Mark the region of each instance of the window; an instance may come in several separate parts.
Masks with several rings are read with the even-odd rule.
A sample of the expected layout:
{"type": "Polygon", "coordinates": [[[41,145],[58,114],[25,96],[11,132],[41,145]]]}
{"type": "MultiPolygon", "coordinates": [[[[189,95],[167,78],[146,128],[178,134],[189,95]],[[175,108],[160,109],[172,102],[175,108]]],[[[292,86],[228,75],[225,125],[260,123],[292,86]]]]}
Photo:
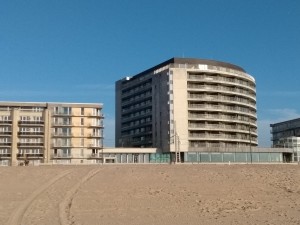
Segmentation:
{"type": "Polygon", "coordinates": [[[61,108],[63,109],[63,114],[67,115],[71,115],[71,107],[65,107],[61,108]]]}
{"type": "Polygon", "coordinates": [[[84,139],[82,137],[80,140],[80,146],[84,146],[84,139]]]}
{"type": "Polygon", "coordinates": [[[84,123],[84,118],[81,118],[81,124],[83,127],[84,123]]]}
{"type": "Polygon", "coordinates": [[[81,108],[81,115],[84,115],[84,108],[81,108]]]}

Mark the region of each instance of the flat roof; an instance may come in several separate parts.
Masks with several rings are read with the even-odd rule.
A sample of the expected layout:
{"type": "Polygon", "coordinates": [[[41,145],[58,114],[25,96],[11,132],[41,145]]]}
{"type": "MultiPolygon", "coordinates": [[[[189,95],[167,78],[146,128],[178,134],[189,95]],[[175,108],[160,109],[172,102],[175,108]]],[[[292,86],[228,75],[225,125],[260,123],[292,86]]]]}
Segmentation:
{"type": "Polygon", "coordinates": [[[136,78],[140,76],[142,76],[149,73],[150,72],[160,68],[167,65],[176,63],[179,64],[202,64],[206,65],[219,66],[229,68],[240,71],[246,73],[246,71],[241,67],[230,63],[213,60],[207,59],[188,58],[184,58],[174,57],[157,65],[150,68],[144,71],[133,76],[132,78],[136,78]]]}
{"type": "Polygon", "coordinates": [[[76,103],[58,102],[16,102],[0,101],[0,107],[4,107],[2,106],[9,107],[19,107],[26,106],[41,107],[54,106],[67,106],[88,107],[103,107],[103,104],[101,103],[76,103]]]}
{"type": "Polygon", "coordinates": [[[276,123],[270,124],[271,127],[281,125],[279,124],[291,123],[300,121],[300,118],[295,118],[297,119],[293,119],[289,120],[276,123]]]}

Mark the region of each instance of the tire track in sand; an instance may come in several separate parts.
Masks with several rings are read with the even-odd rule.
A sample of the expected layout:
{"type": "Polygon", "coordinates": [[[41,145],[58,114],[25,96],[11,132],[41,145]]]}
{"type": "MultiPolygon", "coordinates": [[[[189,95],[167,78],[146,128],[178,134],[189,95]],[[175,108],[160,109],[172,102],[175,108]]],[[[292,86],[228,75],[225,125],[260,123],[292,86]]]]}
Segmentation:
{"type": "Polygon", "coordinates": [[[61,225],[70,225],[74,224],[74,220],[73,222],[71,216],[70,212],[72,205],[73,200],[75,195],[78,191],[82,184],[83,184],[86,182],[99,172],[101,170],[98,168],[93,170],[92,170],[85,176],[71,189],[66,193],[65,197],[61,203],[59,205],[59,216],[61,225]]]}
{"type": "Polygon", "coordinates": [[[50,180],[50,181],[43,185],[32,193],[28,198],[24,200],[21,204],[10,217],[7,223],[7,225],[22,225],[22,220],[24,215],[26,211],[30,206],[35,199],[42,193],[52,185],[60,179],[72,172],[68,170],[56,176],[50,180]]]}

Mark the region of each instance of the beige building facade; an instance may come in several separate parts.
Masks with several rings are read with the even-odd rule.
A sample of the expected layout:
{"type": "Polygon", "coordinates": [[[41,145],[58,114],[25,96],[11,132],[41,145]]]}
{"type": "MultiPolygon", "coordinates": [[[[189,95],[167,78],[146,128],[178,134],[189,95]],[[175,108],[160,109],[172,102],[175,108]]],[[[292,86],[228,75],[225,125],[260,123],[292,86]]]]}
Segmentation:
{"type": "Polygon", "coordinates": [[[257,145],[256,87],[255,79],[242,68],[232,64],[210,60],[183,58],[173,58],[131,77],[127,77],[116,82],[116,147],[154,147],[163,152],[198,152],[218,152],[244,148],[248,149],[257,145]]]}
{"type": "Polygon", "coordinates": [[[26,163],[36,165],[42,163],[68,164],[71,163],[98,163],[102,161],[101,151],[103,148],[103,123],[102,104],[68,103],[41,103],[19,102],[0,102],[0,165],[18,165],[26,163]]]}

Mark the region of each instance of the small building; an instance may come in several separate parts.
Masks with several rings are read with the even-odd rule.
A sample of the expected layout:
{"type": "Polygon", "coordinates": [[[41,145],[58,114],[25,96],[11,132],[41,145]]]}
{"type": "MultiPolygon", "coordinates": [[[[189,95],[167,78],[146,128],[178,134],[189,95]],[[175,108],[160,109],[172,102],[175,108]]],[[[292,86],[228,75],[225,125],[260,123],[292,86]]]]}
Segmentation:
{"type": "MultiPolygon", "coordinates": [[[[292,162],[292,149],[286,148],[262,148],[252,147],[254,148],[238,149],[229,149],[226,151],[211,151],[207,148],[206,151],[201,151],[185,152],[181,162],[184,163],[231,163],[275,163],[292,162]]],[[[94,156],[97,161],[93,163],[119,163],[126,164],[131,163],[135,164],[164,163],[166,164],[175,163],[176,159],[171,152],[160,152],[155,148],[103,148],[97,155],[95,154],[94,156]]]]}
{"type": "Polygon", "coordinates": [[[272,139],[271,137],[272,143],[272,147],[277,148],[291,148],[293,151],[293,160],[299,162],[300,162],[300,118],[290,120],[277,123],[271,124],[271,129],[272,139]]]}

